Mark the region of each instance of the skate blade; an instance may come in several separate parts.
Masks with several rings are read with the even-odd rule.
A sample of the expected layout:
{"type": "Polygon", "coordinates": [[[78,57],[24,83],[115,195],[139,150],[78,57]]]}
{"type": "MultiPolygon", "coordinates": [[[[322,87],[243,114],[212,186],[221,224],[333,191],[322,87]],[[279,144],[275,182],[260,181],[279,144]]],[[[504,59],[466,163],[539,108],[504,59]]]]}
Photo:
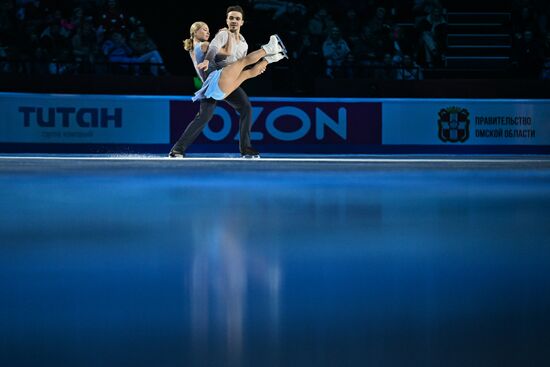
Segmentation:
{"type": "Polygon", "coordinates": [[[281,47],[282,48],[282,52],[285,58],[288,59],[289,59],[287,50],[282,40],[278,35],[279,34],[275,34],[276,40],[277,38],[278,43],[281,47]]]}

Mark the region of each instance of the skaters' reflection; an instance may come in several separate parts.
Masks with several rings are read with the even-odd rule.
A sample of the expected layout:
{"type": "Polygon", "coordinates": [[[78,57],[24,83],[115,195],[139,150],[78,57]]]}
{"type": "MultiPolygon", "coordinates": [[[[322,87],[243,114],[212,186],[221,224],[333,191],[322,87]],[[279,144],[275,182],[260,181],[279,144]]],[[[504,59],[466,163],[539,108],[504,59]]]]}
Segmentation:
{"type": "Polygon", "coordinates": [[[279,300],[281,273],[276,254],[266,242],[257,243],[252,228],[251,218],[245,216],[246,206],[241,204],[236,213],[234,205],[227,205],[218,212],[194,216],[193,235],[194,248],[191,269],[190,296],[191,310],[192,353],[196,364],[205,364],[206,360],[210,365],[241,365],[244,344],[247,338],[252,338],[247,331],[257,331],[261,328],[268,328],[261,331],[264,336],[268,336],[268,344],[271,349],[276,347],[278,338],[279,300]],[[261,319],[262,326],[252,325],[252,318],[261,319]],[[254,294],[248,298],[248,293],[254,294]]]}

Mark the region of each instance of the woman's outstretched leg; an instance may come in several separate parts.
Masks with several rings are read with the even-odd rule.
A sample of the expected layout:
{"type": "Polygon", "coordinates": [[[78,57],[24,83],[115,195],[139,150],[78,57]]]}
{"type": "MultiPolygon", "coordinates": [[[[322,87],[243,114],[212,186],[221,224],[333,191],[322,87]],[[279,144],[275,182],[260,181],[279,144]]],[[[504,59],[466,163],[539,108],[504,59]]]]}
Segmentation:
{"type": "Polygon", "coordinates": [[[263,57],[267,55],[265,50],[261,48],[261,49],[255,51],[242,58],[231,64],[223,68],[222,75],[220,81],[224,78],[231,79],[236,79],[246,66],[254,64],[259,61],[263,57]]]}
{"type": "Polygon", "coordinates": [[[229,78],[223,79],[225,70],[224,71],[218,82],[220,89],[227,95],[234,91],[236,89],[246,80],[257,76],[264,72],[268,63],[265,59],[258,62],[252,67],[248,69],[243,70],[239,73],[235,79],[229,78]]]}
{"type": "Polygon", "coordinates": [[[268,64],[268,60],[263,59],[262,60],[256,63],[255,65],[248,69],[242,71],[239,75],[237,79],[235,80],[233,88],[238,88],[243,82],[247,80],[255,77],[261,74],[265,71],[268,64]]]}
{"type": "MultiPolygon", "coordinates": [[[[283,47],[282,47],[280,39],[276,36],[271,36],[269,43],[265,44],[260,49],[253,52],[231,64],[223,68],[218,84],[220,88],[226,95],[230,93],[234,90],[245,80],[258,75],[262,72],[257,71],[249,73],[245,73],[244,80],[241,76],[245,67],[249,65],[255,64],[264,57],[270,55],[275,55],[285,51],[283,47]]],[[[263,71],[268,62],[265,62],[263,66],[263,71]]]]}
{"type": "MultiPolygon", "coordinates": [[[[278,53],[278,54],[266,56],[260,61],[255,64],[251,68],[241,71],[237,79],[228,81],[222,86],[220,77],[219,84],[220,88],[225,88],[229,91],[224,93],[231,93],[240,86],[243,82],[247,80],[255,77],[261,74],[265,71],[268,64],[279,61],[286,57],[283,53],[278,53]]],[[[221,89],[224,91],[226,89],[221,89]]]]}

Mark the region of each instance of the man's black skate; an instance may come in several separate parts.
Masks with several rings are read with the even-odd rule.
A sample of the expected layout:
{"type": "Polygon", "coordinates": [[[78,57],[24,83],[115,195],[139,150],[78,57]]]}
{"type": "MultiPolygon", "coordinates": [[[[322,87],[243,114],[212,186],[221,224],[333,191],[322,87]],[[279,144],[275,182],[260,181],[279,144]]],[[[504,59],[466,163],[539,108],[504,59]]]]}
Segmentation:
{"type": "Polygon", "coordinates": [[[183,158],[185,157],[185,153],[181,152],[174,151],[170,151],[169,155],[167,156],[170,158],[183,158]]]}
{"type": "Polygon", "coordinates": [[[247,147],[241,151],[241,157],[244,158],[260,158],[260,154],[258,151],[251,147],[247,147]]]}

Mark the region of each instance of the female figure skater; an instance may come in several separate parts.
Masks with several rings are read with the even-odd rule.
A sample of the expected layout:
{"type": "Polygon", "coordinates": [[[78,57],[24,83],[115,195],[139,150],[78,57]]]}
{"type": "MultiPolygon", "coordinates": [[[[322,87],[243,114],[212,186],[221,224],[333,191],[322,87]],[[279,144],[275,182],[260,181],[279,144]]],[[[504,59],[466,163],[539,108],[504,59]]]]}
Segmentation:
{"type": "Polygon", "coordinates": [[[183,45],[185,50],[188,51],[191,58],[196,71],[202,82],[206,79],[205,72],[197,68],[197,57],[200,59],[204,59],[205,56],[208,49],[209,42],[208,42],[210,35],[209,29],[207,24],[203,22],[200,21],[193,23],[190,29],[191,38],[183,40],[183,45]]]}
{"type": "Polygon", "coordinates": [[[288,58],[286,50],[280,38],[276,35],[272,35],[269,42],[257,50],[238,60],[237,61],[218,70],[214,70],[214,57],[217,55],[222,56],[231,55],[233,44],[235,42],[234,37],[228,30],[224,29],[220,32],[228,32],[228,40],[226,45],[220,50],[210,46],[207,42],[210,34],[207,24],[203,22],[195,22],[191,27],[193,36],[193,40],[189,39],[184,41],[184,47],[190,54],[198,74],[204,82],[202,88],[196,92],[192,100],[195,101],[205,98],[212,98],[218,100],[222,100],[236,89],[246,80],[255,77],[264,72],[268,64],[279,61],[284,58],[288,58]],[[251,68],[244,70],[247,65],[253,65],[251,68]]]}

